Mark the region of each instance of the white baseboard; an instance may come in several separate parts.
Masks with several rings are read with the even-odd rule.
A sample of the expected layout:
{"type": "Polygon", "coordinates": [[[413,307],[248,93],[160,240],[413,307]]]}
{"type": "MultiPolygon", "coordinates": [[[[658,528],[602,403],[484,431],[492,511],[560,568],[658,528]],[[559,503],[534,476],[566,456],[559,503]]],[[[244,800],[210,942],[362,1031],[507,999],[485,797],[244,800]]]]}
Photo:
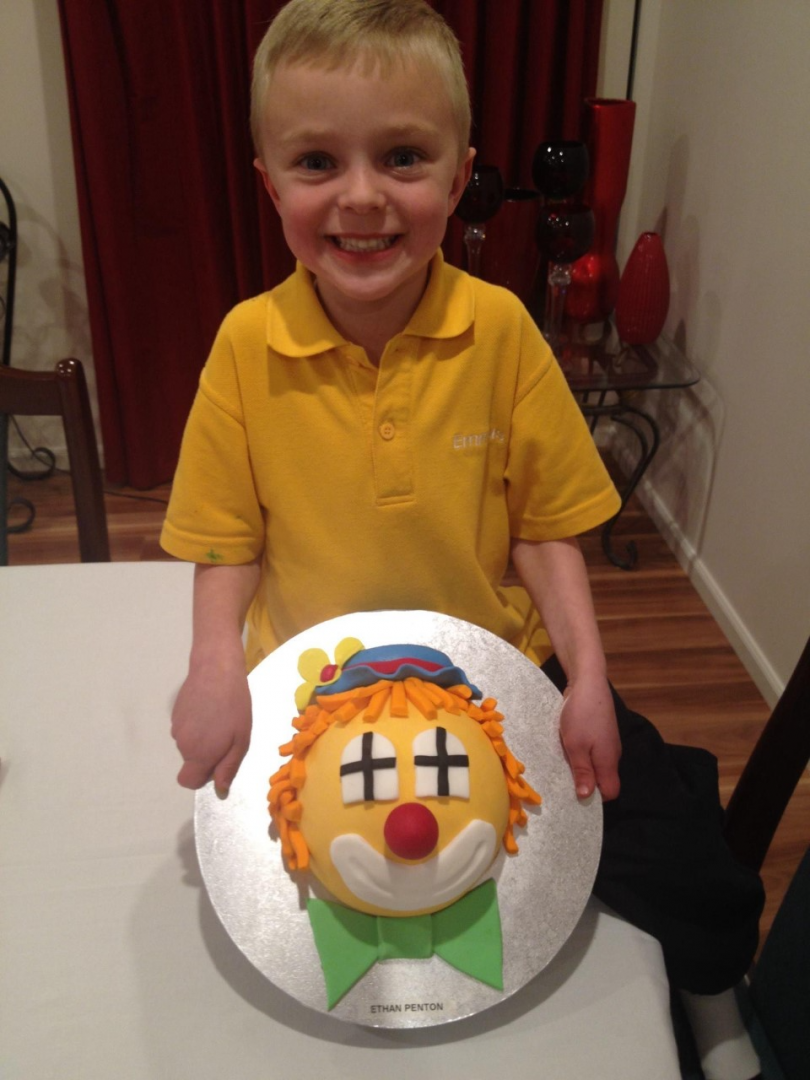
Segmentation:
{"type": "Polygon", "coordinates": [[[683,532],[649,478],[644,478],[638,487],[636,493],[662,536],[685,571],[691,582],[728,639],[730,644],[768,704],[772,707],[782,694],[785,685],[763,653],[741,617],[691,542],[683,532]]]}

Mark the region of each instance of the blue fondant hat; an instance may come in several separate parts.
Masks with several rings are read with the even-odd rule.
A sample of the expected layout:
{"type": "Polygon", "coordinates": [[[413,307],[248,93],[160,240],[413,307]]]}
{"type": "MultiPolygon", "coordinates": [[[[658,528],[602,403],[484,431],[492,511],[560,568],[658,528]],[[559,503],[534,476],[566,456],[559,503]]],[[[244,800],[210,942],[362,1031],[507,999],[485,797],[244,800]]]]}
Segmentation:
{"type": "Polygon", "coordinates": [[[316,695],[330,695],[346,691],[384,679],[399,681],[414,676],[446,688],[458,685],[465,685],[470,689],[473,698],[482,698],[482,692],[469,681],[464,671],[453,664],[446,654],[430,647],[404,644],[383,646],[358,651],[343,664],[340,676],[337,680],[326,685],[316,687],[316,695]]]}

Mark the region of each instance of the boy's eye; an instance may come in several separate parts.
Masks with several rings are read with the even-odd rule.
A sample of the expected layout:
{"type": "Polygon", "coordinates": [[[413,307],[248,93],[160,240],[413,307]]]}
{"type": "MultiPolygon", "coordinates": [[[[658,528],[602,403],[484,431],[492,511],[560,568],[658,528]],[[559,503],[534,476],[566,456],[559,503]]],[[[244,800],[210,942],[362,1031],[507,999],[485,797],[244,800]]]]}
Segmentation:
{"type": "Polygon", "coordinates": [[[319,172],[328,170],[331,166],[331,162],[327,155],[320,153],[310,153],[301,158],[299,164],[305,169],[311,171],[319,172]]]}
{"type": "Polygon", "coordinates": [[[409,168],[416,164],[421,160],[421,156],[417,151],[406,148],[398,148],[389,155],[389,163],[392,167],[400,169],[405,168],[409,168]]]}

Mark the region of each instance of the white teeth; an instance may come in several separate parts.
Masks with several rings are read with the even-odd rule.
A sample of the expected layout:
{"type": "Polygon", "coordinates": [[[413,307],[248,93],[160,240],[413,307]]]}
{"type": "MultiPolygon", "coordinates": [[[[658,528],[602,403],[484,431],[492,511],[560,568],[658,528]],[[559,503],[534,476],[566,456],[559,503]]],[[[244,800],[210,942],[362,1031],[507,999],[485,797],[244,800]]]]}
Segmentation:
{"type": "Polygon", "coordinates": [[[390,237],[376,238],[365,238],[333,237],[335,244],[342,250],[350,252],[375,252],[385,250],[392,246],[396,239],[395,235],[390,237]]]}

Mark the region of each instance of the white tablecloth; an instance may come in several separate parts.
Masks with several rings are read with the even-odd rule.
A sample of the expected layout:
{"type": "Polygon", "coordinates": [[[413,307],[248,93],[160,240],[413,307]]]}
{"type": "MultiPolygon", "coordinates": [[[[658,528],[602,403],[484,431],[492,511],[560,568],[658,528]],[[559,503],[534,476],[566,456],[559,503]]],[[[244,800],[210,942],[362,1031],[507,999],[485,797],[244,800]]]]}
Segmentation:
{"type": "Polygon", "coordinates": [[[196,860],[192,824],[193,796],[174,783],[179,760],[168,733],[171,704],[184,674],[190,641],[191,567],[168,562],[5,568],[0,571],[0,1073],[4,1080],[121,1080],[237,1077],[241,1080],[384,1077],[390,1080],[484,1078],[508,1071],[537,1080],[679,1080],[677,1057],[668,1017],[668,988],[658,944],[592,901],[574,934],[548,968],[514,998],[467,1021],[416,1031],[369,1030],[314,1013],[272,986],[243,958],[222,928],[205,894],[196,860]]]}

